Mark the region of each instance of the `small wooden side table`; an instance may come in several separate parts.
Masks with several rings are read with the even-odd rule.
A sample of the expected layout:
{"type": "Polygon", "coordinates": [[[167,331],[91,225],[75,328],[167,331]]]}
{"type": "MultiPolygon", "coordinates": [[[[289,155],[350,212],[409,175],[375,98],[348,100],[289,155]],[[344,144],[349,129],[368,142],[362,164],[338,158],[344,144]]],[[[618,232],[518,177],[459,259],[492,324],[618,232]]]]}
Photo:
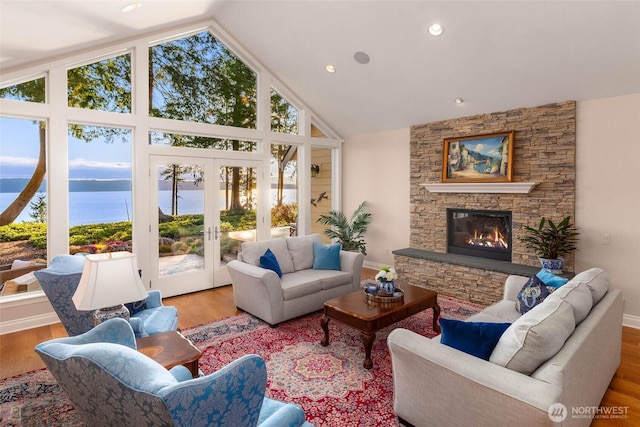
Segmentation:
{"type": "Polygon", "coordinates": [[[164,366],[167,370],[175,366],[182,365],[188,368],[195,379],[199,376],[198,362],[202,353],[187,339],[179,331],[169,331],[137,339],[137,350],[164,366]]]}

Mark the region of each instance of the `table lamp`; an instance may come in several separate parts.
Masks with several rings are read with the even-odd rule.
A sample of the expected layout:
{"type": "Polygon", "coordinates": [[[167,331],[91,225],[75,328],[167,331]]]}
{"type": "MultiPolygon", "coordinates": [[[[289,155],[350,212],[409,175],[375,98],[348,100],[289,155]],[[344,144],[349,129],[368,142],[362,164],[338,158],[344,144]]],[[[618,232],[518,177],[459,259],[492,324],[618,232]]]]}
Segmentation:
{"type": "Polygon", "coordinates": [[[122,304],[145,299],[148,295],[140,278],[137,266],[135,255],[128,251],[86,255],[83,271],[78,287],[72,298],[77,310],[84,311],[94,310],[94,321],[96,325],[114,317],[121,317],[128,320],[130,316],[129,310],[122,304]]]}

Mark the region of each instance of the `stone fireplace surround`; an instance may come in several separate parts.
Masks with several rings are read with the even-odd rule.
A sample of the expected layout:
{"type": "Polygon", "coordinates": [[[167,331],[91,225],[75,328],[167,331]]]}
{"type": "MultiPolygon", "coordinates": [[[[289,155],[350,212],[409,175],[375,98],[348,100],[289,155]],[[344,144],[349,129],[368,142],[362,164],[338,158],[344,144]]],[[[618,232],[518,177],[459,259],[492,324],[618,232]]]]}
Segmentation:
{"type": "MultiPolygon", "coordinates": [[[[409,283],[426,287],[442,294],[481,304],[490,304],[501,299],[504,281],[509,274],[530,275],[539,270],[539,261],[533,252],[517,239],[522,235],[522,225],[536,225],[543,216],[558,221],[568,215],[575,219],[576,104],[573,100],[530,108],[522,108],[501,112],[485,114],[413,126],[410,131],[410,247],[393,251],[395,267],[399,274],[398,284],[409,283]],[[498,193],[478,192],[442,193],[429,191],[423,185],[440,183],[442,174],[443,142],[445,138],[481,135],[515,130],[513,161],[513,183],[533,182],[537,185],[528,193],[498,193]],[[512,262],[490,260],[447,253],[446,208],[512,211],[512,262]]],[[[566,259],[565,271],[573,271],[574,259],[573,254],[566,259]]]]}

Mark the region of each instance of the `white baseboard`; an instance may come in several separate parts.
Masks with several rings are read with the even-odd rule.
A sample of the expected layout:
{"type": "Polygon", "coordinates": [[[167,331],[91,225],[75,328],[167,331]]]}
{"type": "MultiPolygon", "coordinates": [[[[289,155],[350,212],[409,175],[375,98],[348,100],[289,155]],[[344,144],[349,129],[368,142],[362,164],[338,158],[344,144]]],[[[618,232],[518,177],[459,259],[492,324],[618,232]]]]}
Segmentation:
{"type": "Polygon", "coordinates": [[[12,320],[11,320],[0,323],[0,335],[11,333],[52,324],[61,322],[55,313],[48,313],[12,320]]]}
{"type": "Polygon", "coordinates": [[[623,314],[623,325],[629,327],[633,328],[640,329],[640,317],[631,315],[623,314]]]}
{"type": "Polygon", "coordinates": [[[377,271],[380,267],[382,265],[386,265],[386,264],[375,262],[365,260],[363,264],[364,269],[365,268],[372,269],[377,271]]]}

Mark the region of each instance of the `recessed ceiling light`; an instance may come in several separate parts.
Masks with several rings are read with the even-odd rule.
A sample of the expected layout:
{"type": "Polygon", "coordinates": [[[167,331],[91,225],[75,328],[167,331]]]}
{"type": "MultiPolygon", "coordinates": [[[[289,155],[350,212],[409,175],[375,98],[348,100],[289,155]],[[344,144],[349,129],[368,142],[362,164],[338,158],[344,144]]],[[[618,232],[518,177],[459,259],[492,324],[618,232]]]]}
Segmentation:
{"type": "Polygon", "coordinates": [[[456,104],[463,104],[464,102],[465,101],[461,98],[456,98],[455,101],[456,104]]]}
{"type": "Polygon", "coordinates": [[[330,73],[335,73],[336,69],[333,65],[329,64],[328,63],[325,67],[325,70],[330,73]]]}
{"type": "Polygon", "coordinates": [[[355,51],[354,57],[355,61],[361,64],[365,64],[369,63],[370,59],[369,55],[364,52],[360,51],[356,52],[355,51]]]}
{"type": "Polygon", "coordinates": [[[142,6],[141,2],[134,2],[136,3],[131,3],[124,6],[121,10],[122,12],[126,13],[138,8],[142,6]]]}
{"type": "Polygon", "coordinates": [[[428,27],[428,32],[433,36],[438,36],[442,34],[444,30],[443,26],[441,24],[435,23],[428,27]]]}

